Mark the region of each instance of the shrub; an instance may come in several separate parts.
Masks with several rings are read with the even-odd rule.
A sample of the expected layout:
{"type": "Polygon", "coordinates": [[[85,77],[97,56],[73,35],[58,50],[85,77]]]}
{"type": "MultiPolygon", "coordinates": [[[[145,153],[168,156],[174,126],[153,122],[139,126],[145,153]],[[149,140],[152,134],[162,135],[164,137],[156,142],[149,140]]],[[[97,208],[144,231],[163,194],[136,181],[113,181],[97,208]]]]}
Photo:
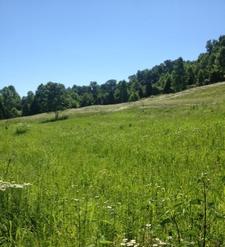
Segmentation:
{"type": "Polygon", "coordinates": [[[25,134],[29,129],[29,125],[28,125],[25,123],[19,123],[16,128],[15,134],[18,135],[25,134]]]}

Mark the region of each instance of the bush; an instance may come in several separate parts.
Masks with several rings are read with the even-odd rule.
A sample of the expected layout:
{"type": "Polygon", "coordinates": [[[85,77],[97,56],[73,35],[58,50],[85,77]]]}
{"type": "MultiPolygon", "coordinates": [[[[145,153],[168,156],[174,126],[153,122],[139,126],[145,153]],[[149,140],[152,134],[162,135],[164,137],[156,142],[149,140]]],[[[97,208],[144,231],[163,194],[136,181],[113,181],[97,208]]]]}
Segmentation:
{"type": "Polygon", "coordinates": [[[29,129],[29,125],[28,125],[25,123],[19,123],[16,128],[15,134],[18,135],[25,134],[29,129]]]}

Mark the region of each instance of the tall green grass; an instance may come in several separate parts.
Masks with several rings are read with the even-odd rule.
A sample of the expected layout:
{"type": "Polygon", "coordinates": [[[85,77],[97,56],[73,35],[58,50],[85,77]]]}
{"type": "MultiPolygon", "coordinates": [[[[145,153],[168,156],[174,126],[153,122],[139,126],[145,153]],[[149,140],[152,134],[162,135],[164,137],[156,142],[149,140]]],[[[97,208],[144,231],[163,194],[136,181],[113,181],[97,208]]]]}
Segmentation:
{"type": "Polygon", "coordinates": [[[18,122],[0,122],[0,211],[0,243],[4,246],[76,246],[80,247],[127,246],[225,246],[225,109],[225,105],[222,101],[216,104],[207,103],[195,105],[179,104],[150,108],[138,107],[119,112],[109,113],[89,113],[57,122],[45,122],[38,120],[29,122],[29,130],[17,135],[18,122]],[[16,188],[16,185],[1,191],[1,186],[5,181],[14,184],[31,183],[30,187],[16,188]]]}

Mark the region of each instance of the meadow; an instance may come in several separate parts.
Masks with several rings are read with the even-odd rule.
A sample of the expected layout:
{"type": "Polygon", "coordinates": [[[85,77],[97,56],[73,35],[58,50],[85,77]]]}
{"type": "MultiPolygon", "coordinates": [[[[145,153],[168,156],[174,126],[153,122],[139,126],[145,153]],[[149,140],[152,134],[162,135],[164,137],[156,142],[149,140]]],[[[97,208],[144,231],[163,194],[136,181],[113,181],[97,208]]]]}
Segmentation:
{"type": "Polygon", "coordinates": [[[0,245],[5,246],[71,246],[80,247],[131,246],[135,247],[164,246],[225,246],[225,100],[225,83],[212,85],[188,90],[181,93],[154,97],[131,103],[109,106],[97,106],[65,111],[69,118],[62,121],[46,121],[53,116],[46,114],[0,122],[0,245]]]}

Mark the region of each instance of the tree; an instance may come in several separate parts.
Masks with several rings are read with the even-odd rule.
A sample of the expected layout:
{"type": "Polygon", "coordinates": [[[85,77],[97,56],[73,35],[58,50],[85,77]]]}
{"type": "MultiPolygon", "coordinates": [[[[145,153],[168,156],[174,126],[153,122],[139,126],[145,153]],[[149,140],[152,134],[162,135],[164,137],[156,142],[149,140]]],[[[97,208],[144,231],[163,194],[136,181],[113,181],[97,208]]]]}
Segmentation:
{"type": "Polygon", "coordinates": [[[51,112],[51,111],[55,112],[55,118],[57,121],[58,117],[58,112],[66,108],[66,92],[65,87],[64,85],[59,83],[50,82],[46,84],[48,91],[48,111],[51,112]]]}
{"type": "Polygon", "coordinates": [[[80,106],[80,97],[76,91],[77,90],[75,90],[71,88],[67,88],[66,90],[65,101],[65,107],[68,108],[76,108],[80,106]]]}
{"type": "Polygon", "coordinates": [[[100,88],[97,82],[93,81],[90,82],[90,87],[93,98],[93,102],[94,104],[98,104],[98,96],[100,89],[100,88]]]}
{"type": "Polygon", "coordinates": [[[195,82],[195,75],[193,69],[193,67],[192,66],[188,66],[186,73],[185,80],[187,85],[193,85],[195,82]]]}
{"type": "Polygon", "coordinates": [[[129,102],[136,101],[140,99],[140,98],[137,92],[136,91],[132,91],[129,97],[129,102]]]}
{"type": "Polygon", "coordinates": [[[58,112],[66,108],[66,92],[65,87],[63,84],[51,82],[49,82],[45,85],[41,84],[38,88],[36,92],[35,99],[37,105],[39,109],[39,112],[55,112],[55,118],[57,121],[58,117],[58,112]]]}
{"type": "Polygon", "coordinates": [[[173,92],[173,90],[171,88],[171,78],[168,74],[165,80],[163,89],[163,93],[165,93],[165,94],[173,92]]]}
{"type": "Polygon", "coordinates": [[[220,47],[225,47],[225,35],[221,35],[219,38],[219,43],[220,47]]]}
{"type": "Polygon", "coordinates": [[[134,101],[142,97],[143,95],[142,87],[141,85],[136,78],[135,78],[131,80],[130,83],[129,96],[130,94],[129,99],[130,102],[130,99],[135,99],[131,101],[134,101]]]}
{"type": "Polygon", "coordinates": [[[211,53],[213,49],[213,42],[210,40],[208,40],[206,44],[206,49],[208,53],[211,53]]]}
{"type": "Polygon", "coordinates": [[[105,83],[101,85],[101,89],[104,93],[103,92],[104,98],[104,104],[114,104],[115,102],[114,95],[116,88],[117,81],[113,79],[112,79],[110,80],[109,80],[105,83]]]}
{"type": "Polygon", "coordinates": [[[92,105],[94,104],[94,99],[92,94],[90,93],[86,93],[88,92],[84,93],[81,97],[81,105],[82,107],[92,105]]]}
{"type": "Polygon", "coordinates": [[[216,69],[215,69],[211,70],[211,71],[209,75],[209,80],[211,83],[215,83],[223,80],[223,73],[220,71],[216,69]]]}
{"type": "Polygon", "coordinates": [[[114,98],[116,103],[118,103],[127,102],[128,100],[128,93],[127,82],[123,80],[124,81],[121,81],[118,83],[114,93],[114,98]]]}
{"type": "Polygon", "coordinates": [[[4,112],[4,118],[11,118],[20,116],[21,104],[21,100],[19,95],[16,91],[14,87],[11,85],[7,87],[4,87],[1,91],[0,89],[1,101],[1,105],[2,111],[1,109],[2,115],[4,112]]]}
{"type": "Polygon", "coordinates": [[[170,60],[166,60],[164,61],[164,65],[166,72],[167,73],[171,73],[173,69],[173,62],[170,60]]]}
{"type": "Polygon", "coordinates": [[[185,84],[185,80],[184,76],[185,76],[184,62],[182,58],[178,58],[178,59],[174,61],[174,66],[173,71],[171,76],[172,84],[172,88],[176,91],[180,91],[184,89],[185,89],[186,85],[185,84]]]}
{"type": "Polygon", "coordinates": [[[204,74],[203,70],[199,70],[197,76],[197,82],[199,85],[203,85],[204,83],[204,78],[205,80],[204,75],[204,74]]]}
{"type": "Polygon", "coordinates": [[[30,90],[27,94],[27,96],[22,98],[21,104],[22,106],[22,115],[25,116],[31,115],[35,113],[33,108],[34,104],[34,97],[35,97],[33,92],[31,91],[30,90]]]}
{"type": "Polygon", "coordinates": [[[3,98],[1,94],[0,95],[0,119],[4,119],[5,118],[4,107],[3,102],[3,98]]]}
{"type": "Polygon", "coordinates": [[[40,84],[37,89],[35,95],[34,101],[35,107],[35,113],[47,112],[49,111],[48,106],[48,90],[46,86],[47,85],[41,84],[40,84]]]}
{"type": "Polygon", "coordinates": [[[220,48],[218,53],[217,55],[216,62],[218,65],[221,71],[223,71],[225,74],[225,47],[221,47],[223,48],[220,48]]]}
{"type": "Polygon", "coordinates": [[[152,83],[151,82],[147,82],[143,87],[142,89],[143,93],[143,96],[146,97],[151,96],[153,94],[153,90],[152,83]]]}

